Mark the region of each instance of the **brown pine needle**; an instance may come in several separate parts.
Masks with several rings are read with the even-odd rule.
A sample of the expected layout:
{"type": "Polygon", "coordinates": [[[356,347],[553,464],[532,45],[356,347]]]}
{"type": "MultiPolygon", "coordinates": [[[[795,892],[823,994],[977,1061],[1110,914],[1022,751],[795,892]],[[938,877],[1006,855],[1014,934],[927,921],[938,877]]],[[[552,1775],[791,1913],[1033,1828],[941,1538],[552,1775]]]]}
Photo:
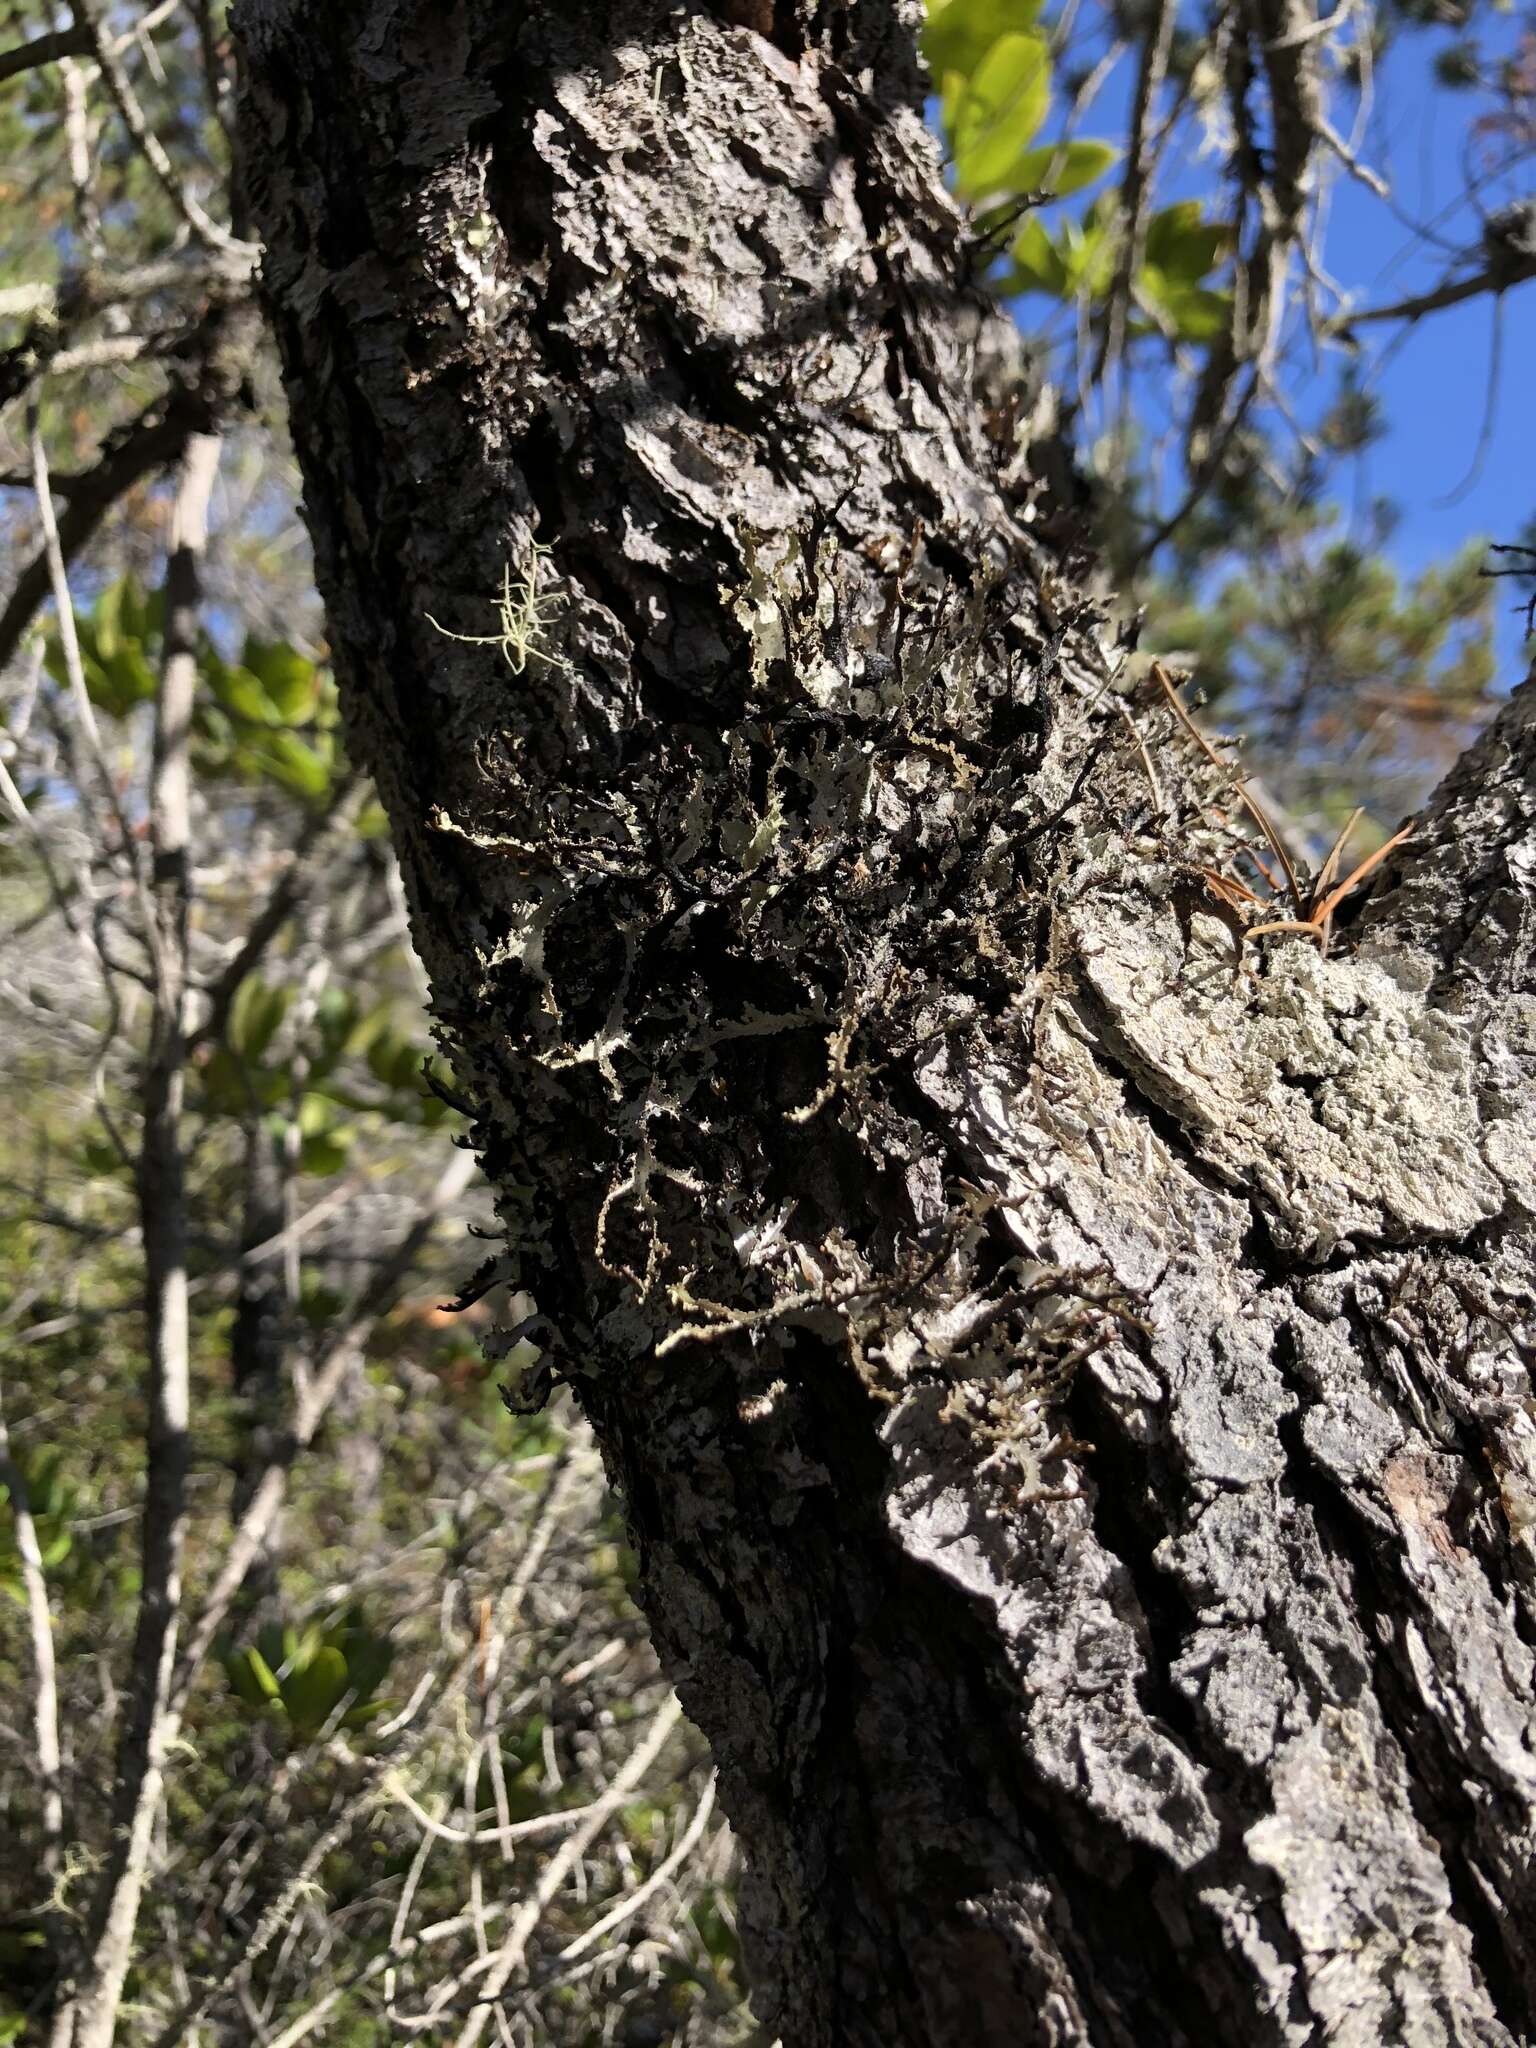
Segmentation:
{"type": "Polygon", "coordinates": [[[1412,834],[1412,823],[1402,828],[1356,867],[1345,879],[1319,900],[1315,896],[1309,916],[1303,919],[1284,919],[1251,927],[1246,936],[1250,939],[1272,934],[1293,933],[1314,937],[1326,952],[1329,936],[1329,921],[1335,908],[1379,866],[1394,849],[1412,834]]]}
{"type": "Polygon", "coordinates": [[[1293,862],[1279,834],[1261,807],[1248,791],[1243,778],[1216,751],[1187,712],[1161,663],[1153,662],[1151,670],[1179,721],[1214,765],[1229,777],[1240,801],[1276,856],[1286,877],[1288,891],[1298,912],[1303,910],[1303,898],[1293,862]]]}
{"type": "Polygon", "coordinates": [[[1240,909],[1247,905],[1257,905],[1263,900],[1236,878],[1222,875],[1219,871],[1202,865],[1198,871],[1212,892],[1221,901],[1235,909],[1240,909]]]}
{"type": "Polygon", "coordinates": [[[1411,835],[1414,827],[1411,823],[1403,827],[1356,867],[1346,879],[1335,888],[1313,909],[1313,921],[1323,923],[1330,917],[1335,908],[1369,875],[1382,863],[1393,850],[1411,835]]]}
{"type": "MultiPolygon", "coordinates": [[[[1163,664],[1153,661],[1151,671],[1177,719],[1212,763],[1228,777],[1241,803],[1279,862],[1296,915],[1251,926],[1245,938],[1291,933],[1314,938],[1326,953],[1331,916],[1341,903],[1384,862],[1388,855],[1413,833],[1412,823],[1403,827],[1352,869],[1342,881],[1334,883],[1349,839],[1363,812],[1363,806],[1352,811],[1305,895],[1292,860],[1276,828],[1246,786],[1244,779],[1215,749],[1185,709],[1163,664]]],[[[1262,900],[1240,882],[1203,867],[1199,871],[1220,900],[1235,908],[1262,900]]],[[[1281,892],[1263,859],[1251,845],[1243,848],[1276,896],[1281,892]]]]}
{"type": "Polygon", "coordinates": [[[1338,836],[1313,883],[1312,892],[1314,905],[1320,893],[1326,891],[1336,876],[1344,848],[1355,826],[1362,815],[1364,806],[1355,808],[1338,836]]]}

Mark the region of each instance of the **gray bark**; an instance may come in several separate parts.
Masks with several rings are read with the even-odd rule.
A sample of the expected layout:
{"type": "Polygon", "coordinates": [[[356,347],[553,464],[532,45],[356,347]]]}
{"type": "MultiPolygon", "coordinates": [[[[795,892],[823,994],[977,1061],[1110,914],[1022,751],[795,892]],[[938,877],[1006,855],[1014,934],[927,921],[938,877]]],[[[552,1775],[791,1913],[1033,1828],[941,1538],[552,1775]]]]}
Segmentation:
{"type": "Polygon", "coordinates": [[[1197,869],[1222,862],[1213,775],[1163,714],[1118,697],[1071,515],[1008,378],[1006,336],[975,299],[921,109],[910,3],[801,0],[774,9],[556,0],[245,0],[245,150],[352,739],[387,801],[434,997],[508,1235],[505,1275],[538,1303],[520,1337],[577,1390],[627,1502],[657,1646],[713,1750],[750,1866],[745,1905],[758,2010],[792,2044],[1514,2042],[1534,2026],[1532,1205],[1536,1195],[1536,697],[1528,685],[1452,780],[1329,959],[1304,938],[1261,941],[1240,968],[1197,869]],[[529,573],[541,600],[499,649],[493,598],[529,573]]]}

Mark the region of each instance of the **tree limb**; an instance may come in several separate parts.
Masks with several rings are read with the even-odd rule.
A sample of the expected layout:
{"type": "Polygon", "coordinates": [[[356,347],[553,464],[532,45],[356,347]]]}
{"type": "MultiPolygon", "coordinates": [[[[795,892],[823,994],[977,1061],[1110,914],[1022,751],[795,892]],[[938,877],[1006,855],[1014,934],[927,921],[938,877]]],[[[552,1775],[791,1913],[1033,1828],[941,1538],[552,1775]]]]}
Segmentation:
{"type": "Polygon", "coordinates": [[[1346,332],[1359,325],[1401,320],[1415,321],[1428,314],[1488,293],[1500,294],[1536,276],[1536,256],[1516,259],[1507,258],[1488,266],[1457,282],[1444,284],[1430,291],[1382,307],[1368,308],[1339,315],[1328,324],[1330,332],[1346,332]]]}
{"type": "Polygon", "coordinates": [[[93,49],[90,30],[78,22],[73,28],[48,33],[0,53],[0,84],[31,70],[63,58],[90,55],[93,49]]]}

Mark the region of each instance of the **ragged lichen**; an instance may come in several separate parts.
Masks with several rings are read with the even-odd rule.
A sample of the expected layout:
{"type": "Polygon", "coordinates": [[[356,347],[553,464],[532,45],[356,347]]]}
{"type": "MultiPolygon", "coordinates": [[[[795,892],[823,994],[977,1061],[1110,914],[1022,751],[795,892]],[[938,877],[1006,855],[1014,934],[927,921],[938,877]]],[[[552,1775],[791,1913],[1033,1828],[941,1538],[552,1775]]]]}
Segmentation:
{"type": "Polygon", "coordinates": [[[514,677],[521,677],[531,665],[574,674],[569,657],[550,646],[551,631],[566,602],[562,591],[540,587],[540,565],[553,553],[549,544],[530,539],[525,562],[515,571],[510,559],[503,567],[500,594],[487,601],[497,616],[497,630],[488,634],[466,634],[448,629],[429,612],[426,620],[444,637],[466,646],[496,648],[514,677]]]}

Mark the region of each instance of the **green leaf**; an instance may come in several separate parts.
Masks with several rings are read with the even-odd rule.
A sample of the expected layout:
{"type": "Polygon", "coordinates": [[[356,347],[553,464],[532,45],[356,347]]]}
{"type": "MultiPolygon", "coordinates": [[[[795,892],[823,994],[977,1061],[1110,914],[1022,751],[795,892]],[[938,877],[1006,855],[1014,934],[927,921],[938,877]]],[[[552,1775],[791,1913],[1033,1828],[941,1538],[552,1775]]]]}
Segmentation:
{"type": "Polygon", "coordinates": [[[267,986],[257,975],[249,975],[241,982],[230,1005],[226,1030],[227,1043],[240,1059],[251,1064],[258,1063],[269,1046],[290,1006],[291,990],[267,986]]]}
{"type": "Polygon", "coordinates": [[[110,658],[100,661],[94,687],[88,670],[88,688],[94,700],[117,716],[123,716],[136,705],[153,699],[158,686],[156,672],[137,641],[124,641],[110,658]]]}
{"type": "MultiPolygon", "coordinates": [[[[76,615],[76,631],[87,694],[95,706],[113,716],[124,717],[138,704],[154,697],[158,677],[138,641],[123,635],[119,618],[124,593],[121,581],[104,591],[97,607],[99,618],[76,615]]],[[[68,685],[68,671],[60,638],[56,628],[47,635],[44,661],[49,675],[61,685],[68,685]]]]}
{"type": "Polygon", "coordinates": [[[1013,244],[1014,268],[1002,281],[1003,293],[1038,291],[1063,299],[1102,297],[1112,281],[1118,244],[1113,203],[1094,206],[1084,222],[1065,220],[1054,238],[1034,216],[1027,221],[1013,244]]]}
{"type": "Polygon", "coordinates": [[[1120,245],[1117,208],[1112,196],[1104,195],[1091,207],[1082,224],[1068,220],[1063,235],[1072,293],[1093,299],[1103,297],[1113,281],[1120,245]]]}
{"type": "Polygon", "coordinates": [[[97,659],[109,664],[123,643],[121,620],[126,578],[118,578],[104,587],[93,608],[92,619],[94,649],[97,659]]]}
{"type": "Polygon", "coordinates": [[[245,772],[268,778],[293,794],[310,801],[318,801],[327,795],[331,786],[333,749],[328,740],[320,746],[309,745],[290,732],[276,731],[238,750],[237,760],[245,772]]]}
{"type": "Polygon", "coordinates": [[[1002,285],[1003,295],[1031,291],[1039,291],[1061,299],[1070,295],[1070,270],[1062,252],[1038,218],[1032,215],[1025,222],[1012,247],[1014,270],[1002,285]]]}
{"type": "Polygon", "coordinates": [[[124,1172],[124,1162],[119,1154],[106,1138],[88,1134],[82,1138],[78,1147],[78,1156],[84,1174],[89,1178],[115,1177],[124,1172]]]}
{"type": "Polygon", "coordinates": [[[284,723],[305,723],[312,717],[319,699],[320,677],[316,664],[288,644],[262,642],[248,636],[242,649],[241,664],[257,678],[272,708],[284,723]]]}
{"type": "Polygon", "coordinates": [[[260,728],[281,723],[280,715],[258,676],[245,667],[226,663],[218,655],[205,655],[203,666],[209,686],[219,706],[238,721],[260,728]]]}
{"type": "Polygon", "coordinates": [[[346,1660],[351,1684],[364,1697],[373,1692],[391,1667],[395,1654],[393,1642],[370,1627],[355,1608],[343,1625],[331,1629],[325,1638],[328,1643],[342,1652],[346,1660]]]}
{"type": "Polygon", "coordinates": [[[1199,202],[1190,199],[1155,213],[1148,225],[1144,247],[1145,263],[1168,280],[1192,285],[1215,269],[1230,247],[1232,230],[1226,224],[1203,221],[1199,202]]]}
{"type": "Polygon", "coordinates": [[[315,1019],[319,1036],[333,1062],[343,1053],[362,1048],[356,1038],[362,1014],[357,996],[350,991],[330,983],[321,993],[316,1004],[315,1019]]]}
{"type": "Polygon", "coordinates": [[[421,1046],[404,1034],[382,1031],[367,1048],[366,1059],[370,1071],[381,1084],[392,1090],[411,1090],[419,1092],[422,1057],[421,1046]]]}
{"type": "Polygon", "coordinates": [[[1148,267],[1140,275],[1137,282],[1137,295],[1161,312],[1180,339],[1196,342],[1212,341],[1227,330],[1230,310],[1230,295],[1166,277],[1148,267]]]}
{"type": "Polygon", "coordinates": [[[1005,36],[1033,29],[1041,11],[1043,0],[928,0],[922,39],[923,54],[934,80],[943,80],[952,72],[968,79],[995,44],[1005,36]]]}
{"type": "Polygon", "coordinates": [[[296,1732],[307,1739],[318,1733],[350,1688],[346,1661],[339,1649],[324,1645],[285,1679],[282,1688],[283,1703],[296,1732]]]}
{"type": "Polygon", "coordinates": [[[1050,58],[1044,37],[1034,34],[1011,34],[994,45],[958,99],[951,128],[957,193],[972,200],[998,191],[1022,189],[1016,174],[1019,163],[1025,160],[1048,109],[1051,84],[1050,58]]]}
{"type": "Polygon", "coordinates": [[[162,629],[164,606],[163,591],[159,589],[146,593],[136,577],[131,572],[123,580],[119,611],[122,629],[125,635],[144,644],[157,637],[162,629]]]}
{"type": "Polygon", "coordinates": [[[396,1702],[391,1698],[382,1697],[367,1701],[348,1710],[343,1716],[340,1724],[342,1728],[350,1732],[360,1730],[373,1720],[390,1709],[396,1702]]]}
{"type": "Polygon", "coordinates": [[[265,1626],[258,1633],[257,1644],[261,1654],[273,1672],[286,1671],[296,1660],[299,1646],[297,1632],[290,1626],[273,1623],[265,1626]]]}
{"type": "Polygon", "coordinates": [[[298,1165],[300,1173],[320,1177],[327,1177],[340,1171],[349,1159],[356,1132],[336,1119],[333,1107],[320,1093],[305,1093],[299,1107],[298,1122],[301,1138],[298,1155],[298,1165]]]}
{"type": "Polygon", "coordinates": [[[287,1097],[291,1084],[286,1070],[252,1067],[225,1045],[216,1046],[197,1071],[197,1082],[204,1107],[214,1115],[245,1117],[255,1107],[272,1108],[287,1097]]]}
{"type": "Polygon", "coordinates": [[[1044,191],[1058,198],[1080,190],[1106,173],[1119,158],[1120,153],[1110,145],[1097,141],[1074,141],[1032,148],[1014,166],[1013,178],[1020,191],[1044,191]]]}
{"type": "Polygon", "coordinates": [[[18,1464],[27,1489],[30,1508],[35,1515],[44,1515],[68,1510],[72,1505],[72,1494],[60,1484],[61,1452],[48,1449],[20,1458],[18,1464]]]}
{"type": "Polygon", "coordinates": [[[270,1666],[258,1648],[248,1647],[230,1653],[224,1660],[226,1673],[232,1688],[243,1702],[253,1707],[262,1707],[281,1698],[281,1690],[270,1666]]]}

